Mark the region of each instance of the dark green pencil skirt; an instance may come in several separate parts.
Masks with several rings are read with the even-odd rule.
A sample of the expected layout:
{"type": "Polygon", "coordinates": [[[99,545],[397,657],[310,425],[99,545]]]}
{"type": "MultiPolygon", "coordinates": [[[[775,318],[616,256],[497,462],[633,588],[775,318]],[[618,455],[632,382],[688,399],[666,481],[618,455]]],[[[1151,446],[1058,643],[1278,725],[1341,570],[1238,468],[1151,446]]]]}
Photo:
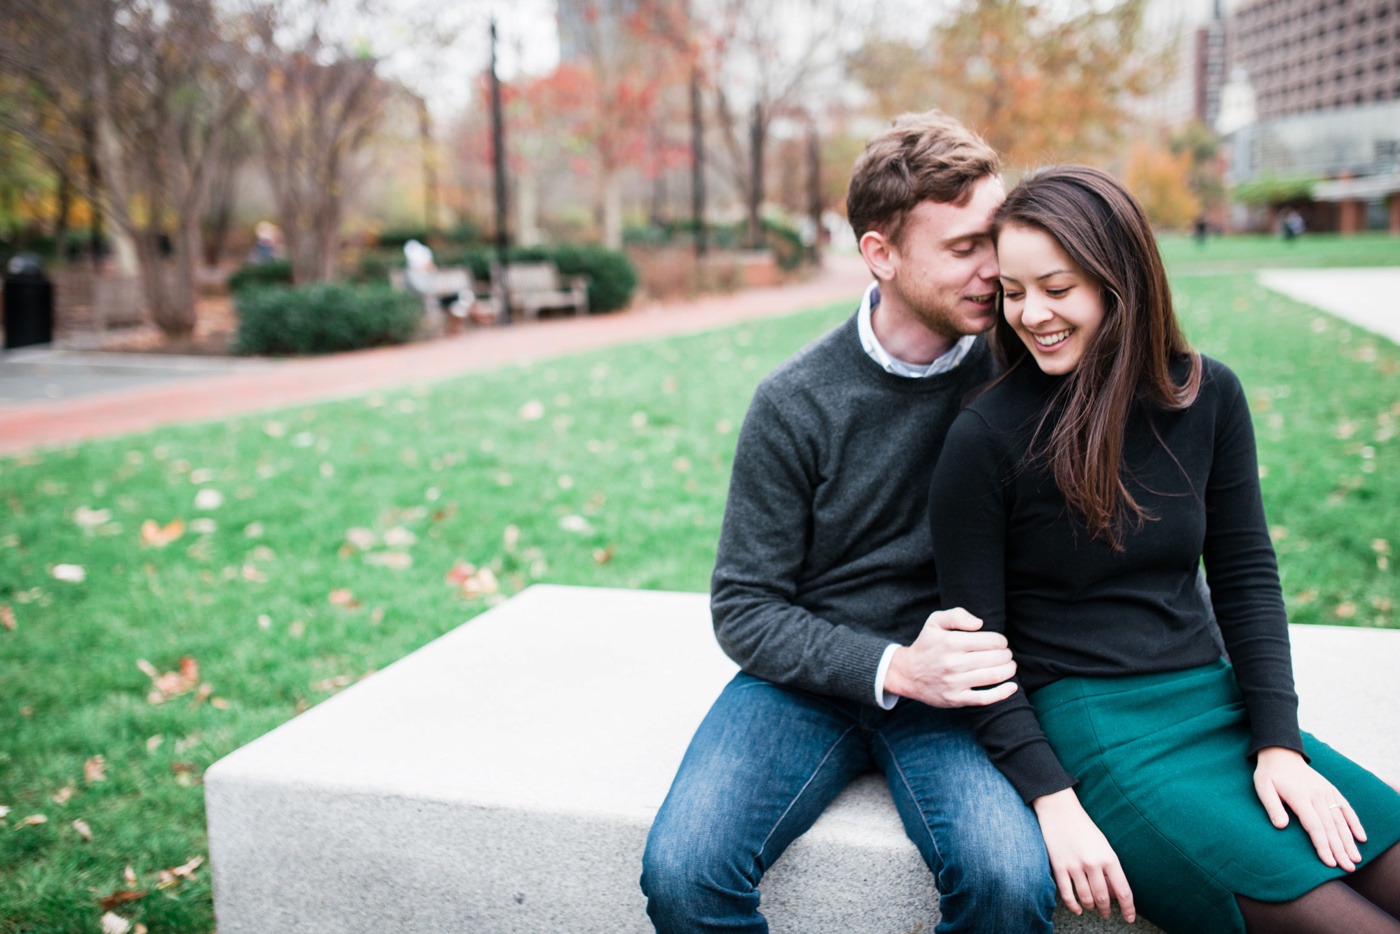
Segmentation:
{"type": "MultiPolygon", "coordinates": [[[[1046,735],[1064,767],[1079,779],[1077,796],[1120,857],[1140,913],[1171,934],[1210,934],[1245,931],[1234,894],[1272,902],[1291,900],[1345,871],[1324,865],[1294,815],[1284,830],[1274,828],[1255,792],[1246,712],[1230,666],[1223,661],[1187,671],[1109,678],[1068,678],[1034,692],[1030,698],[1046,735]]],[[[1359,846],[1364,863],[1400,840],[1400,792],[1306,733],[1304,745],[1313,767],[1337,786],[1358,813],[1369,839],[1359,846]]]]}

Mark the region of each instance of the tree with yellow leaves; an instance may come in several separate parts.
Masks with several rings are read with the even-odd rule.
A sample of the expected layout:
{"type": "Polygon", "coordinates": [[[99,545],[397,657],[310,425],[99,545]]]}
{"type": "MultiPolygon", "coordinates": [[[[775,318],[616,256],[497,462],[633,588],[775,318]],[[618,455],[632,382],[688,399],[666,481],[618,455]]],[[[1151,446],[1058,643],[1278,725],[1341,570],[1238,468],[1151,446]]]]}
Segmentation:
{"type": "Polygon", "coordinates": [[[1019,0],[963,0],[922,44],[896,39],[873,40],[852,57],[851,70],[872,93],[880,110],[889,116],[936,107],[954,115],[984,136],[1002,155],[1009,169],[1066,161],[1104,162],[1133,121],[1128,106],[1169,75],[1166,55],[1147,52],[1143,31],[1144,0],[1123,0],[1107,5],[1089,0],[1074,0],[1052,5],[1019,0]]]}

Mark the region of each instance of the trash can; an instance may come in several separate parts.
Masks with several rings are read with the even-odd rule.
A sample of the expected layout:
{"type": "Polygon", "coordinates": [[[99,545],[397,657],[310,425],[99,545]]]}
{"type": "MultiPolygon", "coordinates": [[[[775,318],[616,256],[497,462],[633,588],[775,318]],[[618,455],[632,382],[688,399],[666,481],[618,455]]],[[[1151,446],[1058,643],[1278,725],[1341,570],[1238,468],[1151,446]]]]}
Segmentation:
{"type": "Polygon", "coordinates": [[[5,335],[4,346],[7,350],[30,345],[51,343],[53,339],[53,284],[44,274],[39,258],[31,253],[20,253],[12,257],[7,265],[3,285],[3,319],[5,335]]]}

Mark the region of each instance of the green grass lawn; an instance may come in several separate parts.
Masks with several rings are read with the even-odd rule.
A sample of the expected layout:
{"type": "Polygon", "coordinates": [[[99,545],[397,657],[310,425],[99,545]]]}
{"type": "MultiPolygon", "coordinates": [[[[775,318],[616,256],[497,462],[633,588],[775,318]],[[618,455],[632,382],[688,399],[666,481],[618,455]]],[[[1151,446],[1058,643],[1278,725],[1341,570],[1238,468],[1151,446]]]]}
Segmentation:
{"type": "MultiPolygon", "coordinates": [[[[112,910],[153,932],[211,932],[214,928],[207,864],[171,874],[206,853],[200,777],[212,761],[534,582],[706,590],[737,429],[756,380],[796,349],[850,314],[845,305],[699,335],[585,354],[397,392],[119,439],[0,461],[0,764],[0,933],[99,931],[100,900],[124,891],[148,893],[112,910]]],[[[1190,241],[1167,241],[1182,314],[1197,346],[1236,368],[1249,392],[1259,433],[1264,490],[1293,619],[1304,622],[1396,627],[1391,527],[1400,510],[1400,460],[1393,439],[1400,416],[1400,348],[1259,288],[1236,266],[1400,261],[1400,242],[1307,239],[1284,254],[1276,241],[1213,241],[1203,251],[1221,265],[1212,275],[1190,241]]]]}

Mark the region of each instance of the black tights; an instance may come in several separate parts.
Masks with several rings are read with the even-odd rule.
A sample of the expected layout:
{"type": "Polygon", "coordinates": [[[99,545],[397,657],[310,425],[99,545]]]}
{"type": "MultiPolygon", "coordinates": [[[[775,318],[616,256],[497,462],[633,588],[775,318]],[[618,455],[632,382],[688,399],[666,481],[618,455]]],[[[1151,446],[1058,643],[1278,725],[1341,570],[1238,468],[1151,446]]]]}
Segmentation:
{"type": "Polygon", "coordinates": [[[1262,902],[1236,895],[1248,934],[1400,934],[1400,845],[1394,845],[1345,878],[1330,881],[1291,901],[1278,903],[1262,902]]]}

